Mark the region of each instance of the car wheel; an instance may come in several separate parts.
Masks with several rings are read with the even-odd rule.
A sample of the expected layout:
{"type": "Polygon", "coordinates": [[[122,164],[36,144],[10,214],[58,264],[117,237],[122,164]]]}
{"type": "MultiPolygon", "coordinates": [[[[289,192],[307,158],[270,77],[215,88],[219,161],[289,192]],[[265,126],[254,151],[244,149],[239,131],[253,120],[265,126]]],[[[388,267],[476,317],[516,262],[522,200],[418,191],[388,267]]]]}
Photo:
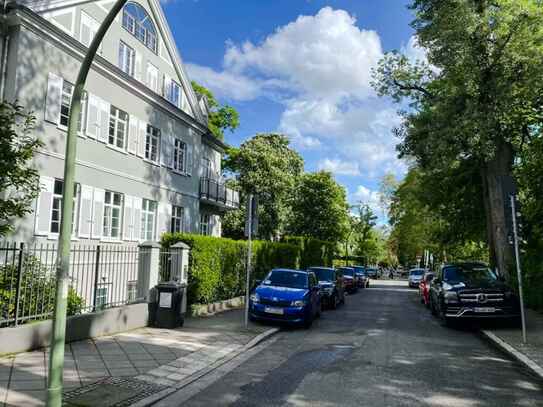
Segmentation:
{"type": "Polygon", "coordinates": [[[366,288],[369,288],[370,286],[369,280],[366,284],[366,288]]]}
{"type": "Polygon", "coordinates": [[[308,329],[311,328],[313,322],[313,318],[310,316],[309,316],[304,320],[303,325],[304,329],[308,329]]]}
{"type": "Polygon", "coordinates": [[[443,327],[451,327],[453,321],[449,318],[445,316],[445,312],[443,311],[443,307],[440,307],[439,312],[439,316],[440,322],[443,327]]]}
{"type": "Polygon", "coordinates": [[[322,310],[322,302],[319,302],[319,305],[315,316],[317,317],[315,318],[320,318],[322,310]]]}
{"type": "Polygon", "coordinates": [[[433,299],[433,297],[430,297],[429,305],[430,305],[431,314],[435,316],[437,316],[437,314],[433,299]]]}

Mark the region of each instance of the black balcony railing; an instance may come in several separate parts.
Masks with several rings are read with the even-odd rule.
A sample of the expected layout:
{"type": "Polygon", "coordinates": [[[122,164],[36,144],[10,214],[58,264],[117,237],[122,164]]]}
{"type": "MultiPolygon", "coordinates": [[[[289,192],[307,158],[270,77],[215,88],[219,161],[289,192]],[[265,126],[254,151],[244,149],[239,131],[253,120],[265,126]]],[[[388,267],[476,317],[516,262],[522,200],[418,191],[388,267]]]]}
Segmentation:
{"type": "Polygon", "coordinates": [[[215,202],[226,207],[233,208],[239,208],[239,192],[227,187],[224,183],[212,178],[200,178],[200,198],[209,201],[215,202]]]}

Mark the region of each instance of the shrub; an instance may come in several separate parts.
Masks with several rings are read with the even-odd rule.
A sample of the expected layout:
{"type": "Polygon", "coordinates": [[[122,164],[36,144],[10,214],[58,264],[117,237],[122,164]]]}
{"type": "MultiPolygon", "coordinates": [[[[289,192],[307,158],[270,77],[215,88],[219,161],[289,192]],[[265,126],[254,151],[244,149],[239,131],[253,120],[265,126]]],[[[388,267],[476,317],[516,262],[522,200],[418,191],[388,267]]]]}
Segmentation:
{"type": "Polygon", "coordinates": [[[335,243],[307,237],[287,237],[283,238],[284,243],[294,244],[300,247],[300,269],[306,269],[312,266],[332,266],[335,253],[336,245],[335,243]]]}

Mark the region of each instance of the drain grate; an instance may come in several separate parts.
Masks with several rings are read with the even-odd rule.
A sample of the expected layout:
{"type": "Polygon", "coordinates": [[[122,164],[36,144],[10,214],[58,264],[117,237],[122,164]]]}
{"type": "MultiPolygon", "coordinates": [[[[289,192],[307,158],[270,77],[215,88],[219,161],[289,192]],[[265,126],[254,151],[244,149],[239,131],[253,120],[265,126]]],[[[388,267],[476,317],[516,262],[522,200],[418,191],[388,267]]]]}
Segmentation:
{"type": "Polygon", "coordinates": [[[105,407],[128,407],[141,400],[168,388],[167,386],[155,384],[129,377],[107,377],[96,382],[64,393],[64,401],[63,406],[68,407],[92,407],[96,406],[105,407]]]}

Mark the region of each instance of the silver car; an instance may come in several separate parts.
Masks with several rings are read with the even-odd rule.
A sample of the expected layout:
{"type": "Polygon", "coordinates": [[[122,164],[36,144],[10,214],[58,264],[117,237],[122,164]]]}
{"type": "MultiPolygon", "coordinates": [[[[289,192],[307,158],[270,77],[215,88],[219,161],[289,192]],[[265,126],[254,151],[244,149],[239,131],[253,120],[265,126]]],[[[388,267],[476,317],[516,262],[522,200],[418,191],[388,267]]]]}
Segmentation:
{"type": "Polygon", "coordinates": [[[409,271],[408,284],[410,288],[418,288],[421,281],[426,270],[422,268],[414,268],[409,271]]]}

